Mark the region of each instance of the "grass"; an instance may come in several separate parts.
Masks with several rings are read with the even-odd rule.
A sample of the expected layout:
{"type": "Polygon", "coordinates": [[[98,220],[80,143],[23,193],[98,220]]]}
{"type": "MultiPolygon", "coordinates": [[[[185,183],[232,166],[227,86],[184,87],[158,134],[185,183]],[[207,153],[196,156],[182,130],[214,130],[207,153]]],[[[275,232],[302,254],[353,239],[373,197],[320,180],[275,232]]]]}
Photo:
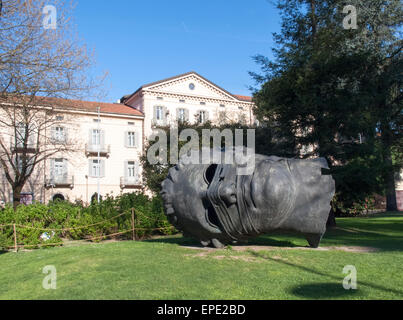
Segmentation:
{"type": "Polygon", "coordinates": [[[106,243],[73,245],[66,247],[15,253],[0,253],[0,299],[403,299],[403,214],[396,213],[357,218],[341,218],[337,220],[338,228],[326,233],[319,250],[301,248],[307,245],[303,237],[288,235],[266,236],[250,241],[249,245],[266,246],[277,246],[269,249],[264,247],[259,251],[247,249],[238,252],[239,247],[231,247],[222,250],[210,251],[187,248],[196,243],[192,240],[180,237],[170,237],[138,242],[110,242],[106,243]],[[342,286],[344,276],[342,272],[345,265],[354,265],[357,270],[358,290],[344,290],[342,286]],[[43,290],[42,283],[45,276],[41,270],[47,265],[54,265],[57,270],[57,290],[43,290]],[[343,247],[371,247],[370,252],[349,252],[343,247]]]}

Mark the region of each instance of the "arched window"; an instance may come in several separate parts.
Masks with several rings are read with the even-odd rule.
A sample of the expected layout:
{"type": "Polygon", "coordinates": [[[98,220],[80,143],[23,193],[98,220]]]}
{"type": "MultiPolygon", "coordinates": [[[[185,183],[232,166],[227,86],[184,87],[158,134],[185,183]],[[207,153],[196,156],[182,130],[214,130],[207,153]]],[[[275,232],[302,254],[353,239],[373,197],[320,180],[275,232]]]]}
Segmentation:
{"type": "MultiPolygon", "coordinates": [[[[96,193],[94,193],[91,198],[91,203],[97,203],[98,199],[98,194],[96,193]]],[[[100,201],[102,201],[102,194],[100,197],[100,201]]]]}
{"type": "Polygon", "coordinates": [[[52,200],[56,202],[57,201],[65,201],[65,199],[64,195],[60,194],[55,194],[52,199],[52,200]]]}

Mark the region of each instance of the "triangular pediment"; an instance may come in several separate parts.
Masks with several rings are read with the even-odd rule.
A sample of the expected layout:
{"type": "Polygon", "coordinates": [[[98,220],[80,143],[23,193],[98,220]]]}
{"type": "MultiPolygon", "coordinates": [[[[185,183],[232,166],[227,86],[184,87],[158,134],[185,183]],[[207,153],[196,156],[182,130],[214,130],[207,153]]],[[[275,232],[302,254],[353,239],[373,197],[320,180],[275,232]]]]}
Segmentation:
{"type": "Polygon", "coordinates": [[[186,74],[164,80],[144,86],[143,85],[143,89],[162,92],[167,93],[201,97],[221,99],[239,101],[233,95],[206,79],[194,72],[191,72],[186,74]]]}

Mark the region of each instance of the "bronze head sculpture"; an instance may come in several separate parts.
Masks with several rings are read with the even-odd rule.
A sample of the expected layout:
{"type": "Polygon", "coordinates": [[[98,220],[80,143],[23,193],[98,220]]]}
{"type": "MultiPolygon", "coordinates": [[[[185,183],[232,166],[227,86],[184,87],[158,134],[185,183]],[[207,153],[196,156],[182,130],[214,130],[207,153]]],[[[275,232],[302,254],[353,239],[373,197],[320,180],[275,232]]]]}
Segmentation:
{"type": "Polygon", "coordinates": [[[318,247],[321,239],[326,230],[326,224],[330,210],[330,202],[334,195],[335,189],[335,183],[331,176],[322,174],[322,168],[329,168],[324,158],[306,160],[282,158],[274,156],[265,156],[256,154],[254,158],[254,168],[248,175],[239,175],[237,164],[187,164],[182,158],[177,165],[169,170],[168,176],[162,184],[162,193],[165,213],[172,224],[186,235],[197,239],[205,246],[212,245],[217,248],[232,243],[260,235],[281,231],[289,231],[301,234],[306,238],[311,247],[318,247]]]}

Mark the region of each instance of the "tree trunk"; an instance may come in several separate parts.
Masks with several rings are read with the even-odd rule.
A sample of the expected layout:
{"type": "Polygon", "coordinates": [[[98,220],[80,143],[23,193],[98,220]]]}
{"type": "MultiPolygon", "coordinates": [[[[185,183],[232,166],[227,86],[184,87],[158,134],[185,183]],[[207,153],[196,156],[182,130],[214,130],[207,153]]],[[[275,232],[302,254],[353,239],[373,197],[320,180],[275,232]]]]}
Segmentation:
{"type": "Polygon", "coordinates": [[[13,186],[13,207],[15,212],[18,206],[21,202],[21,192],[23,187],[19,185],[17,186],[13,186]]]}
{"type": "Polygon", "coordinates": [[[315,1],[317,0],[310,0],[311,18],[311,24],[312,40],[312,44],[315,44],[315,39],[317,31],[317,27],[316,10],[316,5],[315,1]]]}
{"type": "Polygon", "coordinates": [[[393,169],[392,157],[391,155],[390,148],[391,147],[387,146],[385,147],[386,151],[384,155],[384,164],[385,164],[387,168],[385,174],[384,172],[384,177],[386,185],[386,210],[389,211],[398,211],[397,206],[396,194],[395,183],[395,173],[393,169]]]}

